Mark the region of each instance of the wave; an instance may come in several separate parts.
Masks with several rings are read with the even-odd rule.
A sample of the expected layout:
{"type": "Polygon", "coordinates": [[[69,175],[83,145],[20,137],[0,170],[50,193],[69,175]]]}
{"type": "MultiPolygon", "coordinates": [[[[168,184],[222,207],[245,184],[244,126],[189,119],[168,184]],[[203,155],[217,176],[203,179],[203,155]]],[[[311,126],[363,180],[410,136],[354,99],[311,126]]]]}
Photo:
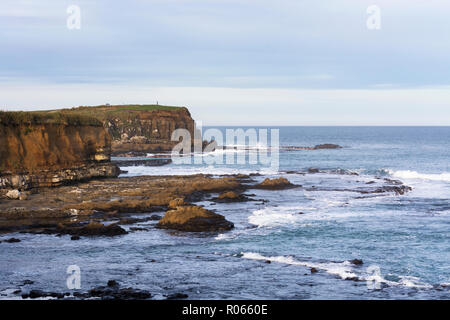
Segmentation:
{"type": "Polygon", "coordinates": [[[408,170],[400,170],[396,171],[392,170],[388,170],[388,173],[392,176],[396,178],[403,179],[419,179],[424,180],[441,181],[450,182],[450,174],[449,172],[445,172],[437,174],[430,174],[420,173],[416,171],[408,170]]]}
{"type": "MultiPolygon", "coordinates": [[[[350,199],[332,199],[322,198],[320,199],[315,199],[312,204],[303,206],[287,206],[267,207],[253,211],[248,218],[249,223],[260,228],[266,227],[270,228],[283,226],[307,227],[319,221],[324,221],[342,219],[349,219],[359,217],[377,216],[377,217],[399,214],[394,211],[386,210],[382,212],[362,211],[355,211],[346,209],[350,203],[350,199]]],[[[369,201],[381,201],[377,199],[369,199],[369,201]]]]}
{"type": "Polygon", "coordinates": [[[382,284],[389,286],[401,286],[428,289],[433,288],[433,286],[421,282],[419,278],[410,276],[399,276],[399,281],[393,281],[385,279],[380,272],[372,272],[378,268],[372,269],[370,268],[374,266],[369,266],[369,268],[361,268],[360,266],[356,266],[349,261],[337,262],[320,262],[304,261],[298,260],[291,256],[264,256],[258,253],[252,252],[241,252],[241,257],[246,259],[255,260],[261,260],[275,262],[284,264],[301,266],[324,271],[329,274],[337,276],[344,280],[349,280],[364,281],[382,284]]]}
{"type": "Polygon", "coordinates": [[[121,167],[121,170],[127,171],[127,173],[121,174],[120,177],[145,176],[158,176],[191,175],[204,174],[211,175],[223,175],[246,174],[255,174],[274,175],[278,173],[278,172],[269,168],[253,169],[246,169],[225,167],[205,166],[187,166],[165,165],[167,166],[159,167],[137,166],[121,167]]]}

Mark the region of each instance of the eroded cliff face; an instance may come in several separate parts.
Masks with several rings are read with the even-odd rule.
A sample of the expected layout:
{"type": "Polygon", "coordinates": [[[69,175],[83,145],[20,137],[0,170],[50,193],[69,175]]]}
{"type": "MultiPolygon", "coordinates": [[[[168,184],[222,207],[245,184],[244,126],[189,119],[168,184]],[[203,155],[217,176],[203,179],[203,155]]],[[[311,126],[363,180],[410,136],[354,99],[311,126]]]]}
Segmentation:
{"type": "Polygon", "coordinates": [[[0,122],[0,188],[9,188],[26,189],[37,187],[57,186],[68,182],[100,177],[113,177],[119,175],[119,169],[110,162],[111,144],[111,139],[108,133],[100,123],[96,125],[88,124],[46,123],[4,123],[0,122]]]}
{"type": "Polygon", "coordinates": [[[178,142],[171,141],[171,137],[174,130],[181,128],[187,129],[190,133],[192,138],[194,137],[195,122],[186,108],[179,108],[174,110],[146,110],[131,112],[124,116],[120,117],[111,115],[104,120],[104,124],[113,138],[112,147],[113,155],[123,155],[127,153],[147,153],[163,151],[170,151],[178,142]]]}

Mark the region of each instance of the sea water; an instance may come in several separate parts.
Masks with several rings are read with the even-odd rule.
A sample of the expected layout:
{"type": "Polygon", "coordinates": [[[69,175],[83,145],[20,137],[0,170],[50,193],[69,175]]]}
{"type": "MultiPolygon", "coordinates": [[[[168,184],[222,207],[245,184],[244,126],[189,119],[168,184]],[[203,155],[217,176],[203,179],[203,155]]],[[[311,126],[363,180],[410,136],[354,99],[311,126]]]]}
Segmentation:
{"type": "MultiPolygon", "coordinates": [[[[78,265],[81,271],[81,292],[115,279],[122,285],[149,290],[157,300],[168,294],[182,292],[196,299],[450,299],[450,127],[280,127],[280,166],[277,171],[259,164],[221,165],[195,164],[171,164],[160,167],[123,167],[128,173],[121,176],[146,175],[170,175],[205,173],[215,175],[243,173],[260,173],[253,178],[258,182],[268,177],[282,176],[303,187],[280,191],[248,190],[257,201],[220,204],[205,200],[198,203],[225,216],[236,225],[232,231],[214,234],[197,234],[173,232],[152,228],[113,238],[83,238],[72,242],[69,236],[14,234],[0,236],[0,241],[13,236],[22,239],[20,243],[0,244],[0,298],[15,298],[13,292],[26,278],[35,282],[29,288],[66,292],[67,266],[78,265]],[[353,190],[365,185],[382,184],[385,178],[399,180],[413,189],[402,196],[391,193],[361,195],[353,190]],[[339,144],[342,149],[308,150],[286,150],[282,146],[313,146],[324,143],[339,144]],[[363,259],[363,265],[353,265],[351,259],[363,259]],[[319,173],[307,173],[310,168],[319,169],[319,173]]],[[[240,150],[223,150],[222,152],[249,152],[240,150]]],[[[146,222],[141,226],[152,226],[156,222],[146,222]]]]}

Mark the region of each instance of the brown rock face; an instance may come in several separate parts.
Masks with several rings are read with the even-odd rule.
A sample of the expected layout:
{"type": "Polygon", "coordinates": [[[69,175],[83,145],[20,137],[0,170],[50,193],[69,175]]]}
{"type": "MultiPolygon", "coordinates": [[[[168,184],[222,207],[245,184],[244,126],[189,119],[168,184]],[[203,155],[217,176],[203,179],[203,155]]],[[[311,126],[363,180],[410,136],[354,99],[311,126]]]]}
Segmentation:
{"type": "Polygon", "coordinates": [[[208,232],[230,230],[234,227],[233,223],[229,222],[221,215],[217,214],[198,206],[183,206],[173,210],[167,211],[164,217],[158,222],[157,227],[165,229],[172,229],[181,231],[196,232],[208,232]]]}
{"type": "MultiPolygon", "coordinates": [[[[116,112],[110,112],[106,111],[105,115],[101,119],[108,130],[113,140],[112,147],[113,155],[125,154],[129,152],[134,153],[146,153],[166,151],[170,151],[178,142],[171,141],[171,137],[174,130],[182,128],[186,129],[190,132],[192,140],[194,137],[194,132],[195,124],[187,108],[157,109],[151,109],[147,110],[141,106],[135,110],[131,105],[125,114],[120,114],[116,112]]],[[[111,106],[109,108],[118,108],[121,106],[111,106]]]]}
{"type": "Polygon", "coordinates": [[[33,121],[13,121],[5,118],[4,113],[0,119],[0,188],[12,188],[25,189],[43,186],[57,186],[67,182],[99,177],[111,177],[119,175],[118,168],[109,162],[111,150],[111,138],[100,122],[93,122],[57,121],[48,121],[40,119],[33,121]]]}

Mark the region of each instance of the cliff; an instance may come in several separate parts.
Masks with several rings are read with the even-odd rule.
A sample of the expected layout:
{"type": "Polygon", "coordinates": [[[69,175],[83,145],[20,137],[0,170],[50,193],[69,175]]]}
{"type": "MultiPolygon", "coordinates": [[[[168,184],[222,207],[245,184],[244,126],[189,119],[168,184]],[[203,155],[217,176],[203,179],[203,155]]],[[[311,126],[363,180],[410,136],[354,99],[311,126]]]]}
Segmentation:
{"type": "Polygon", "coordinates": [[[113,106],[105,105],[102,106],[74,108],[66,111],[73,114],[94,117],[101,121],[110,134],[112,139],[112,155],[144,155],[151,152],[170,151],[177,142],[170,141],[172,133],[175,129],[182,128],[188,129],[193,139],[194,133],[195,123],[186,107],[177,107],[153,105],[117,105],[113,106]]]}
{"type": "Polygon", "coordinates": [[[0,112],[0,188],[8,188],[27,189],[37,187],[57,186],[68,182],[88,179],[96,177],[113,177],[118,175],[119,169],[110,162],[111,140],[102,123],[96,119],[82,115],[68,114],[56,111],[48,112],[0,112]]]}

